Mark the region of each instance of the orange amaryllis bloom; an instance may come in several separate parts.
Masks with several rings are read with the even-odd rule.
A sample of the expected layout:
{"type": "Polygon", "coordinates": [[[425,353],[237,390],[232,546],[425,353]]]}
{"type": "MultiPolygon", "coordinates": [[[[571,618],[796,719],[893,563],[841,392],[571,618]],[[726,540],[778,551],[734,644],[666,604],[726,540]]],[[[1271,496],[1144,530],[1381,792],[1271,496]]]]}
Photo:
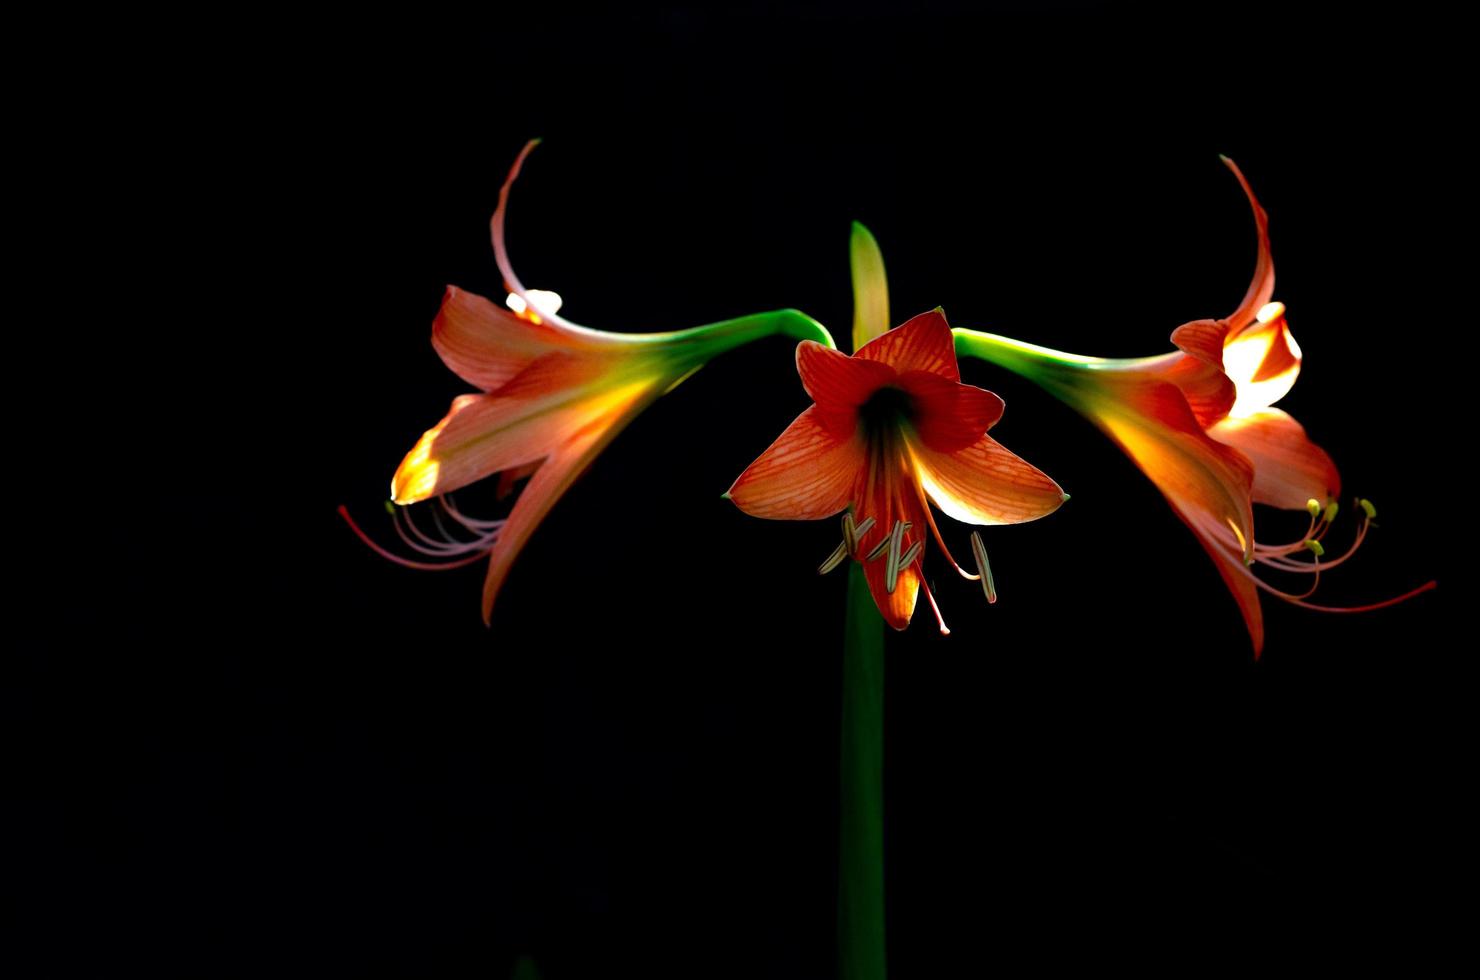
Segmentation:
{"type": "Polygon", "coordinates": [[[434,535],[412,520],[410,512],[392,509],[397,534],[424,559],[404,559],[375,544],[350,520],[357,533],[382,555],[412,567],[434,569],[457,567],[490,557],[481,610],[486,622],[499,589],[522,545],[562,494],[605,447],[640,412],[719,353],[772,334],[785,334],[825,349],[833,340],[822,326],[794,309],[759,314],[681,331],[640,334],[607,333],[576,325],[558,316],[559,296],[523,287],[511,269],[502,229],[510,188],[535,141],[522,150],[503,184],[491,225],[494,253],[509,295],[508,310],[478,295],[449,286],[433,326],[432,344],[448,367],[480,392],[456,397],[447,416],[422,436],[395,471],[391,487],[393,504],[408,505],[438,497],[441,509],[432,513],[438,532],[434,535]],[[506,520],[471,519],[442,495],[498,473],[506,491],[518,477],[529,478],[506,520]]]}
{"type": "MultiPolygon", "coordinates": [[[[919,315],[863,344],[852,357],[807,340],[797,347],[797,367],[805,388],[814,401],[734,483],[727,495],[742,511],[759,518],[818,520],[851,508],[845,532],[847,553],[864,563],[869,588],[885,620],[897,630],[910,622],[923,576],[924,527],[929,526],[949,559],[926,498],[955,519],[984,526],[1029,521],[1055,511],[1067,497],[1053,480],[997,443],[987,432],[1002,417],[1003,401],[991,392],[961,383],[950,329],[941,309],[919,315]]],[[[948,632],[931,597],[941,632],[948,632]]],[[[956,565],[963,577],[979,578],[956,565]]]]}
{"type": "Polygon", "coordinates": [[[1286,323],[1283,304],[1271,302],[1274,280],[1266,214],[1233,161],[1221,158],[1239,180],[1252,207],[1258,235],[1258,255],[1252,282],[1235,312],[1225,319],[1190,321],[1171,333],[1177,351],[1151,358],[1109,359],[1068,354],[973,330],[955,330],[957,350],[1022,374],[1081,412],[1111,437],[1153,481],[1211,556],[1238,603],[1258,657],[1264,640],[1259,590],[1304,607],[1336,612],[1366,611],[1399,602],[1434,586],[1433,581],[1394,599],[1359,607],[1335,608],[1307,603],[1321,572],[1344,562],[1363,541],[1374,512],[1370,502],[1358,500],[1363,516],[1353,544],[1343,555],[1323,562],[1323,538],[1337,512],[1340,477],[1332,460],[1291,416],[1272,405],[1294,385],[1303,356],[1286,323]],[[1253,503],[1310,512],[1308,533],[1294,541],[1273,545],[1258,542],[1254,533],[1253,503]],[[1275,570],[1312,575],[1312,587],[1298,595],[1278,589],[1252,574],[1256,563],[1275,570]]]}

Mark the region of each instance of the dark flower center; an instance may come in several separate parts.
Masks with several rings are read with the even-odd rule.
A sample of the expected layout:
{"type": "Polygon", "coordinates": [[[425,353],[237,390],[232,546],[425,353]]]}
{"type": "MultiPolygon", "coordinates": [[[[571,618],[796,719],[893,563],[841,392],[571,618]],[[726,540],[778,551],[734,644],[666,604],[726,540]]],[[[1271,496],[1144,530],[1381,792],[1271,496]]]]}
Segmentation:
{"type": "Polygon", "coordinates": [[[870,436],[886,434],[913,420],[915,413],[914,399],[909,393],[899,388],[887,386],[875,391],[858,410],[859,423],[870,436]]]}

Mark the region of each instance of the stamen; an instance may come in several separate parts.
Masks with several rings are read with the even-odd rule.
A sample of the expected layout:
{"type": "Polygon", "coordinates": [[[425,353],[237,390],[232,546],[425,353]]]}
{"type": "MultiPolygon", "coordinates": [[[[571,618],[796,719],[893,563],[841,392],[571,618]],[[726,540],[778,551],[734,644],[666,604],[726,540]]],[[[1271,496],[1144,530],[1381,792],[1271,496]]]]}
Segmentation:
{"type": "MultiPolygon", "coordinates": [[[[892,534],[879,542],[870,552],[865,559],[865,561],[871,561],[875,560],[884,553],[890,547],[892,540],[892,534]]],[[[900,521],[896,523],[896,530],[901,524],[906,532],[912,527],[912,523],[900,521]]]]}
{"type": "Polygon", "coordinates": [[[392,518],[394,530],[403,542],[414,551],[433,556],[447,556],[467,554],[467,549],[457,545],[440,542],[430,538],[420,531],[410,520],[408,516],[398,512],[392,518]],[[404,520],[412,533],[408,535],[402,524],[404,520]],[[421,541],[413,540],[413,535],[421,541]]]}
{"type": "Polygon", "coordinates": [[[997,600],[997,594],[987,554],[979,532],[973,531],[971,535],[971,544],[973,553],[978,569],[984,593],[989,604],[994,604],[997,600]]]}
{"type": "Polygon", "coordinates": [[[1318,558],[1324,556],[1325,550],[1323,546],[1319,540],[1312,539],[1305,541],[1305,547],[1313,553],[1318,558]]]}
{"type": "Polygon", "coordinates": [[[924,540],[918,540],[908,549],[900,560],[899,564],[901,568],[906,568],[918,558],[923,550],[924,544],[924,540]]]}
{"type": "Polygon", "coordinates": [[[938,624],[939,633],[943,636],[949,636],[951,631],[944,622],[941,612],[922,573],[920,579],[920,585],[928,600],[938,624]]]}
{"type": "Polygon", "coordinates": [[[851,513],[844,513],[842,520],[844,547],[846,554],[853,554],[857,549],[857,535],[853,518],[851,513]]]}
{"type": "Polygon", "coordinates": [[[818,575],[824,575],[832,571],[846,559],[850,552],[846,541],[839,544],[824,562],[818,568],[818,575]]]}
{"type": "Polygon", "coordinates": [[[340,505],[338,512],[352,530],[365,544],[382,557],[395,563],[414,569],[432,571],[448,570],[465,566],[485,558],[493,545],[462,558],[445,562],[426,562],[409,559],[396,555],[375,542],[355,522],[344,505],[340,505]]]}
{"type": "Polygon", "coordinates": [[[438,498],[449,515],[455,520],[472,530],[487,530],[504,525],[504,520],[481,520],[465,516],[457,509],[450,495],[444,495],[438,498]]]}
{"type": "Polygon", "coordinates": [[[1334,520],[1339,511],[1339,503],[1335,500],[1331,500],[1326,506],[1324,514],[1324,520],[1329,524],[1334,520]]]}
{"type": "Polygon", "coordinates": [[[1356,503],[1364,512],[1369,521],[1375,519],[1376,514],[1375,507],[1371,501],[1365,498],[1357,498],[1356,503]]]}
{"type": "Polygon", "coordinates": [[[960,576],[970,581],[976,581],[980,577],[965,570],[954,558],[949,548],[945,542],[934,519],[931,505],[924,491],[923,487],[918,480],[913,480],[916,490],[929,527],[943,554],[960,576]]]}
{"type": "Polygon", "coordinates": [[[903,542],[903,536],[908,523],[903,521],[897,521],[889,540],[886,565],[886,592],[892,594],[895,590],[900,569],[900,555],[903,542]]]}
{"type": "Polygon", "coordinates": [[[1310,497],[1306,504],[1306,508],[1312,518],[1316,518],[1322,513],[1322,507],[1316,499],[1310,497]]]}

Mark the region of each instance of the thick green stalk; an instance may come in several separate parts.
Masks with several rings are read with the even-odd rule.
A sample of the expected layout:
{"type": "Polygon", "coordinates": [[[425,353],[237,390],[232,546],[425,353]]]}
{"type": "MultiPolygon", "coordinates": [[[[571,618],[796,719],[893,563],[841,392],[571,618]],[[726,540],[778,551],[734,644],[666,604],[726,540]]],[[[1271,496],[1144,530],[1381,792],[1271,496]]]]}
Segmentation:
{"type": "Polygon", "coordinates": [[[839,980],[884,980],[886,975],[884,879],[883,774],[884,623],[869,590],[862,565],[850,561],[844,645],[841,750],[839,897],[839,980]]]}

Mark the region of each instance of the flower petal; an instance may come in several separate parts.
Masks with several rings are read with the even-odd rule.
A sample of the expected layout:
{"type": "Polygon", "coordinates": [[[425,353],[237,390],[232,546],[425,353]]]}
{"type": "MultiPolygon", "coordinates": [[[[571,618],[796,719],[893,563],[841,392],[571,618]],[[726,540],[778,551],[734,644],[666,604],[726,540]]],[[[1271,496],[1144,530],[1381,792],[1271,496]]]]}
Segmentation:
{"type": "Polygon", "coordinates": [[[797,368],[804,387],[824,414],[824,422],[839,438],[848,435],[856,424],[854,411],[881,387],[893,381],[897,374],[887,365],[875,361],[848,356],[815,341],[804,340],[799,343],[796,353],[797,368]]]}
{"type": "MultiPolygon", "coordinates": [[[[929,532],[921,501],[906,462],[896,448],[871,451],[867,464],[858,471],[852,494],[855,520],[871,518],[876,522],[859,541],[859,555],[862,559],[890,535],[897,521],[907,521],[913,526],[905,533],[901,550],[906,552],[915,541],[924,541],[929,532]]],[[[908,627],[917,600],[920,583],[918,561],[900,570],[892,594],[887,589],[887,556],[882,555],[871,561],[864,561],[865,575],[872,595],[885,621],[897,631],[908,627]]]]}
{"type": "MultiPolygon", "coordinates": [[[[463,395],[455,399],[447,416],[424,434],[399,466],[392,480],[392,499],[403,505],[452,491],[500,471],[527,464],[550,455],[575,436],[589,430],[625,424],[627,417],[662,391],[663,379],[644,375],[595,391],[586,385],[562,386],[549,378],[557,369],[544,357],[508,384],[517,390],[510,394],[463,395]],[[521,378],[530,373],[544,373],[546,380],[537,387],[524,387],[521,378]]],[[[576,368],[583,382],[589,365],[578,364],[576,368]]]]}
{"type": "Polygon", "coordinates": [[[883,334],[857,350],[854,357],[877,361],[888,364],[901,374],[908,371],[928,371],[959,383],[960,377],[950,328],[942,311],[938,308],[914,317],[903,324],[883,334]]]}
{"type": "Polygon", "coordinates": [[[639,395],[637,402],[629,404],[626,411],[608,413],[600,422],[592,423],[570,434],[555,452],[534,471],[508,516],[490,555],[490,562],[482,597],[482,612],[485,623],[489,622],[494,601],[517,555],[540,522],[564,493],[599,454],[651,399],[644,399],[639,395]]]}
{"type": "Polygon", "coordinates": [[[840,512],[848,506],[857,476],[867,465],[860,440],[852,433],[845,437],[836,436],[824,422],[816,405],[803,412],[736,480],[727,493],[730,498],[744,513],[760,518],[803,520],[823,519],[840,512]]]}
{"type": "Polygon", "coordinates": [[[1063,503],[1065,496],[1059,485],[1045,474],[1006,449],[984,433],[971,445],[953,452],[936,451],[921,441],[910,440],[909,449],[912,465],[923,489],[944,513],[962,522],[983,525],[1013,524],[1036,519],[1054,511],[1063,503]]]}
{"type": "Polygon", "coordinates": [[[485,391],[496,389],[511,379],[540,355],[567,345],[560,332],[547,324],[535,324],[479,295],[448,285],[441,308],[433,323],[432,344],[446,365],[467,382],[485,391]]]}
{"type": "Polygon", "coordinates": [[[1202,429],[1179,391],[1171,384],[1130,380],[1111,386],[1088,402],[1085,411],[1131,457],[1201,538],[1209,527],[1218,529],[1219,538],[1238,536],[1241,556],[1250,557],[1254,538],[1250,490],[1253,479],[1253,465],[1237,451],[1210,438],[1202,429]]]}
{"type": "Polygon", "coordinates": [[[1339,472],[1328,454],[1310,440],[1298,422],[1279,408],[1266,408],[1244,418],[1229,418],[1208,430],[1212,438],[1239,451],[1251,461],[1254,468],[1253,501],[1291,510],[1303,509],[1310,498],[1322,502],[1338,497],[1341,486],[1339,472]]]}
{"type": "Polygon", "coordinates": [[[1208,526],[1201,527],[1180,510],[1173,509],[1189,526],[1212,559],[1218,572],[1235,599],[1248,631],[1256,660],[1262,651],[1264,636],[1259,590],[1251,573],[1236,549],[1220,543],[1219,531],[1224,530],[1223,538],[1227,537],[1226,530],[1208,526]]]}
{"type": "Polygon", "coordinates": [[[1259,203],[1248,181],[1234,162],[1225,156],[1220,158],[1234,174],[1242,186],[1252,209],[1258,237],[1258,252],[1254,274],[1244,297],[1235,312],[1227,318],[1235,334],[1253,322],[1257,313],[1271,301],[1274,288],[1274,271],[1269,239],[1267,214],[1259,203]]]}
{"type": "Polygon", "coordinates": [[[1299,376],[1301,353],[1282,316],[1268,323],[1257,324],[1230,341],[1224,351],[1225,371],[1236,387],[1237,396],[1229,414],[1236,416],[1247,416],[1271,405],[1287,394],[1299,376]]]}
{"type": "Polygon", "coordinates": [[[898,385],[911,396],[914,411],[911,426],[927,447],[936,451],[951,452],[970,446],[1001,418],[1004,407],[1002,398],[987,390],[950,381],[936,374],[920,371],[911,371],[900,376],[898,385]]]}

